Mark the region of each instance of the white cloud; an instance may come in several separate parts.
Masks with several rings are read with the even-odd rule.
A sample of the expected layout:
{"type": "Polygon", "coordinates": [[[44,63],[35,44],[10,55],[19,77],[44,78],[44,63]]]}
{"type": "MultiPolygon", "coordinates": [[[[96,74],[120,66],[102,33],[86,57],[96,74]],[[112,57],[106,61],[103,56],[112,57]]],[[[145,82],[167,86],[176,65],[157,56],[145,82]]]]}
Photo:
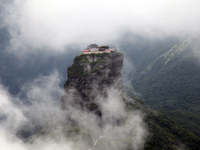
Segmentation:
{"type": "Polygon", "coordinates": [[[27,150],[27,147],[23,144],[24,143],[15,137],[12,137],[12,135],[9,135],[0,129],[0,137],[1,149],[6,150],[11,150],[15,149],[16,150],[27,150]]]}
{"type": "Polygon", "coordinates": [[[60,81],[60,77],[58,73],[59,72],[53,72],[53,73],[47,76],[41,76],[37,78],[33,81],[24,85],[21,91],[21,92],[25,93],[26,97],[27,98],[23,101],[27,101],[32,105],[28,106],[23,106],[23,110],[26,115],[32,119],[31,121],[34,123],[34,126],[43,126],[51,122],[56,122],[57,119],[58,123],[62,117],[62,111],[60,108],[61,103],[60,98],[64,91],[65,90],[61,89],[59,85],[60,81]]]}
{"type": "Polygon", "coordinates": [[[15,105],[13,102],[13,100],[17,100],[17,98],[13,98],[7,91],[8,90],[1,85],[0,86],[0,137],[1,149],[8,150],[16,149],[17,150],[24,150],[26,149],[21,140],[20,140],[15,136],[16,132],[21,126],[22,125],[27,122],[27,118],[23,115],[22,111],[17,107],[15,105]]]}
{"type": "Polygon", "coordinates": [[[195,33],[199,31],[200,15],[200,2],[197,0],[166,0],[162,1],[158,0],[143,0],[139,1],[133,0],[127,0],[121,1],[117,0],[113,1],[99,0],[95,1],[87,0],[83,1],[79,0],[71,1],[67,0],[45,0],[41,1],[37,0],[29,0],[25,1],[19,0],[15,0],[14,5],[9,7],[9,15],[4,18],[8,18],[7,22],[10,26],[11,32],[13,36],[12,45],[15,49],[22,49],[26,46],[30,46],[37,48],[48,47],[49,49],[60,50],[62,51],[68,44],[82,44],[86,46],[91,43],[105,44],[110,43],[118,39],[123,32],[126,31],[136,32],[142,34],[160,35],[160,33],[165,34],[172,34],[195,33]]]}
{"type": "Polygon", "coordinates": [[[1,84],[0,86],[0,122],[1,126],[0,127],[6,128],[9,132],[15,133],[15,132],[23,123],[27,121],[26,117],[24,117],[24,116],[20,109],[16,107],[13,103],[13,101],[17,101],[18,100],[17,98],[13,98],[1,84]]]}
{"type": "MultiPolygon", "coordinates": [[[[21,103],[19,97],[14,97],[8,93],[6,89],[2,86],[0,86],[0,119],[1,123],[0,130],[0,142],[2,143],[5,150],[11,150],[14,146],[18,150],[28,150],[26,149],[35,150],[50,150],[55,148],[59,150],[63,149],[70,150],[88,149],[93,147],[108,149],[121,149],[127,146],[127,141],[132,141],[128,145],[136,150],[141,148],[146,140],[147,132],[143,119],[143,115],[138,111],[127,113],[119,92],[113,89],[108,89],[109,93],[107,99],[99,97],[98,102],[103,115],[101,119],[93,113],[79,107],[74,107],[74,103],[69,103],[65,111],[61,111],[60,98],[64,91],[59,87],[59,74],[55,72],[47,76],[41,76],[31,82],[25,84],[21,91],[23,95],[23,101],[29,102],[29,104],[25,105],[21,103]],[[47,135],[43,135],[38,131],[36,135],[32,137],[30,143],[25,143],[15,135],[20,135],[21,128],[31,131],[37,129],[37,127],[42,127],[43,131],[51,131],[50,133],[46,132],[47,135]],[[71,120],[67,119],[70,118],[76,122],[76,128],[79,130],[74,132],[74,126],[71,126],[71,120]],[[67,139],[66,136],[67,133],[73,133],[72,137],[67,139]],[[122,121],[120,124],[117,123],[118,119],[122,121]],[[102,141],[104,144],[100,144],[102,141]]],[[[67,97],[66,101],[72,99],[69,94],[67,97]]]]}
{"type": "Polygon", "coordinates": [[[33,143],[24,143],[18,136],[20,129],[26,130],[30,130],[30,133],[38,127],[43,127],[47,126],[56,128],[57,126],[63,118],[63,112],[60,106],[60,97],[64,91],[59,87],[59,82],[60,82],[58,73],[54,72],[48,76],[41,76],[36,79],[31,83],[27,83],[24,87],[21,92],[22,92],[25,98],[20,99],[9,94],[6,88],[0,85],[0,137],[1,149],[6,150],[10,150],[14,149],[18,150],[39,149],[45,149],[49,150],[56,146],[58,150],[63,148],[65,144],[65,149],[69,144],[62,142],[57,142],[52,139],[51,145],[49,145],[50,140],[44,141],[44,139],[40,139],[40,141],[43,140],[44,143],[39,145],[37,142],[38,138],[35,139],[36,141],[34,142],[34,136],[33,139],[33,143]],[[27,105],[22,103],[22,101],[32,103],[27,105]]]}

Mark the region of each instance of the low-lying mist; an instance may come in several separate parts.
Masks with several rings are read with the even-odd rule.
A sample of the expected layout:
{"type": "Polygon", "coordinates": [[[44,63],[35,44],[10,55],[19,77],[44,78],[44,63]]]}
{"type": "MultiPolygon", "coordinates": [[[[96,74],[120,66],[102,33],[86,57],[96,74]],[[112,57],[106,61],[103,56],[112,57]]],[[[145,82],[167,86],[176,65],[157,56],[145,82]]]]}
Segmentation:
{"type": "Polygon", "coordinates": [[[63,149],[70,150],[75,150],[86,149],[84,150],[116,149],[131,148],[135,150],[140,149],[144,144],[148,133],[143,119],[144,115],[139,111],[127,112],[124,104],[119,94],[119,92],[112,88],[108,89],[109,93],[107,100],[100,96],[98,102],[101,107],[102,115],[101,119],[93,113],[70,104],[71,97],[68,93],[69,104],[66,110],[61,110],[61,102],[60,98],[64,94],[64,90],[60,88],[59,84],[60,80],[58,72],[56,71],[47,76],[40,76],[31,82],[25,84],[18,95],[18,96],[13,97],[3,85],[0,86],[0,133],[0,143],[2,144],[1,149],[8,150],[14,149],[19,150],[51,150],[55,149],[59,150],[63,149]],[[123,123],[116,123],[116,118],[123,118],[123,123]],[[23,97],[19,94],[23,94],[23,97]]]}

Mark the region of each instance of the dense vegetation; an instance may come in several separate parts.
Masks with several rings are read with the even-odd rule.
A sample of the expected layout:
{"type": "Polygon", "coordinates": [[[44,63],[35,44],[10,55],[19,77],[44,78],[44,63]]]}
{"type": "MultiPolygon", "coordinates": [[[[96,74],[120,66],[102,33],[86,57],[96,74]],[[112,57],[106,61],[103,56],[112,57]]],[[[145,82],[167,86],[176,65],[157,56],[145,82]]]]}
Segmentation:
{"type": "Polygon", "coordinates": [[[146,114],[145,118],[145,122],[148,124],[148,128],[150,133],[144,148],[144,150],[177,150],[181,148],[193,150],[196,150],[200,148],[200,138],[195,135],[182,127],[174,121],[168,118],[162,114],[151,109],[145,105],[141,99],[134,97],[128,98],[129,100],[127,101],[127,97],[126,95],[124,101],[125,99],[126,105],[128,110],[136,110],[138,109],[142,111],[146,114]],[[135,102],[132,101],[134,100],[135,102]]]}
{"type": "Polygon", "coordinates": [[[200,97],[199,88],[200,90],[200,73],[199,58],[194,56],[194,47],[197,52],[199,48],[198,40],[194,38],[190,38],[177,43],[168,48],[168,50],[164,48],[159,51],[155,49],[152,54],[148,51],[152,51],[144,49],[137,53],[133,49],[134,60],[132,61],[137,71],[131,75],[133,76],[132,84],[134,88],[137,92],[141,93],[141,97],[144,99],[145,103],[158,110],[162,112],[179,123],[179,124],[188,129],[198,136],[200,136],[200,97]],[[144,52],[143,59],[141,56],[144,52]],[[148,58],[145,53],[149,54],[148,58]]]}

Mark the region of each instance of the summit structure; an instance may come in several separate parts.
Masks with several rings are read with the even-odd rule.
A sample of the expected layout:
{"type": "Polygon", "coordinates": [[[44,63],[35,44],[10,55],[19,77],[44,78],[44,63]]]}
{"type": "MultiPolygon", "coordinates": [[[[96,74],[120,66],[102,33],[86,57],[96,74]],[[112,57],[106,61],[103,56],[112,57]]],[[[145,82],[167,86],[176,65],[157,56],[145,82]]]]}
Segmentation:
{"type": "Polygon", "coordinates": [[[109,46],[100,46],[99,48],[97,44],[93,44],[89,45],[84,51],[81,52],[84,54],[100,53],[109,53],[117,51],[113,48],[109,48],[109,46]]]}

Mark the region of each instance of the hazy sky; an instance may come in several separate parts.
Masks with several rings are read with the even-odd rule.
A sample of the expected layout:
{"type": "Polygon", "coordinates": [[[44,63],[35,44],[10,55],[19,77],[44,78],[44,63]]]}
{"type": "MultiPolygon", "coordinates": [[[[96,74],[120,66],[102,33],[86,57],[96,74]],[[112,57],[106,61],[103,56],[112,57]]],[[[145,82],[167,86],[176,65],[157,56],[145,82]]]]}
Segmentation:
{"type": "Polygon", "coordinates": [[[44,0],[14,0],[13,4],[6,4],[2,2],[6,9],[5,13],[3,14],[6,24],[10,26],[10,32],[12,35],[11,45],[16,49],[24,49],[28,47],[40,48],[47,47],[48,49],[59,50],[63,50],[68,44],[80,44],[86,46],[92,43],[104,44],[113,42],[120,38],[123,33],[128,31],[141,34],[148,34],[152,36],[156,36],[174,34],[196,33],[199,32],[200,16],[200,0],[118,0],[95,0],[95,2],[91,0],[44,0]]]}

